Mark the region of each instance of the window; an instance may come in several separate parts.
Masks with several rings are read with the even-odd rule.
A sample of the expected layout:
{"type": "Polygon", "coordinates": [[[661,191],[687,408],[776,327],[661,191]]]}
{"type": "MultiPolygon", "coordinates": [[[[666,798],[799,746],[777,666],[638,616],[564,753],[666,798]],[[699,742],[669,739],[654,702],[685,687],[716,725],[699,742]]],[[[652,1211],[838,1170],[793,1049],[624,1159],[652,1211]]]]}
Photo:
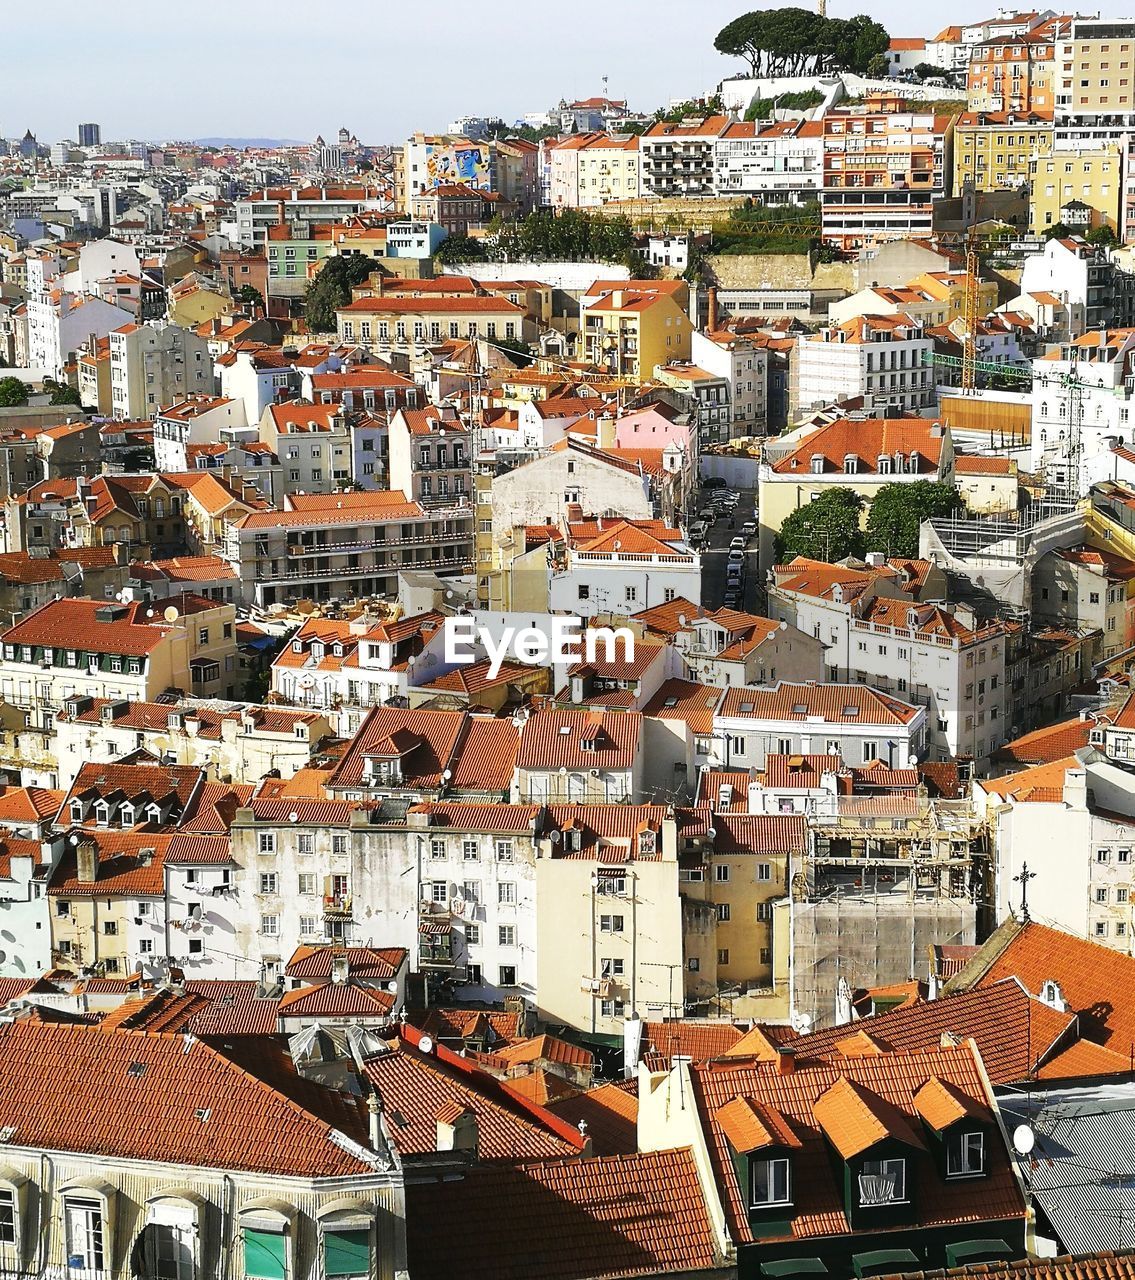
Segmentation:
{"type": "Polygon", "coordinates": [[[516,886],[514,882],[503,882],[498,882],[498,904],[505,905],[514,905],[516,902],[516,886]]]}
{"type": "Polygon", "coordinates": [[[984,1135],[980,1132],[966,1132],[958,1135],[947,1144],[947,1175],[951,1177],[973,1176],[984,1172],[984,1135]]]}
{"type": "Polygon", "coordinates": [[[717,963],[721,966],[729,965],[729,951],[726,947],[725,949],[718,949],[717,954],[717,963]]]}
{"type": "Polygon", "coordinates": [[[715,880],[718,882],[728,882],[730,875],[730,867],[726,864],[716,864],[714,869],[715,871],[715,880]]]}
{"type": "Polygon", "coordinates": [[[1109,850],[1106,848],[1098,848],[1096,852],[1096,859],[1097,863],[1107,863],[1109,860],[1109,850]]]}
{"type": "Polygon", "coordinates": [[[260,930],[261,934],[266,937],[277,937],[279,934],[279,917],[276,915],[262,915],[260,930]]]}
{"type": "Polygon", "coordinates": [[[619,977],[623,977],[625,973],[625,966],[623,958],[612,958],[603,958],[601,965],[601,976],[605,978],[619,977]]]}
{"type": "Polygon", "coordinates": [[[495,845],[497,861],[512,861],[513,855],[513,847],[512,840],[498,839],[495,845]]]}
{"type": "Polygon", "coordinates": [[[261,854],[275,853],[275,833],[261,832],[258,838],[258,849],[261,854]]]}
{"type": "Polygon", "coordinates": [[[476,861],[479,857],[479,842],[475,839],[464,839],[462,845],[463,860],[468,861],[476,861]]]}
{"type": "Polygon", "coordinates": [[[1095,891],[1095,901],[1099,904],[1106,904],[1108,900],[1108,891],[1106,887],[1098,887],[1095,891]]]}
{"type": "Polygon", "coordinates": [[[67,1244],[67,1252],[69,1260],[80,1258],[79,1267],[88,1271],[101,1271],[104,1266],[104,1239],[103,1206],[100,1200],[81,1198],[67,1198],[64,1203],[67,1244]]]}
{"type": "Polygon", "coordinates": [[[298,891],[301,896],[309,896],[315,894],[315,875],[312,873],[300,873],[298,877],[298,891]]]}
{"type": "Polygon", "coordinates": [[[466,941],[467,945],[478,945],[480,942],[480,926],[477,924],[470,924],[466,926],[466,941]]]}
{"type": "Polygon", "coordinates": [[[367,1277],[370,1273],[370,1231],[366,1228],[326,1231],[324,1235],[324,1275],[330,1280],[334,1277],[367,1277]]]}
{"type": "Polygon", "coordinates": [[[859,1195],[861,1207],[905,1202],[905,1160],[901,1159],[864,1160],[859,1176],[859,1195]]]}
{"type": "Polygon", "coordinates": [[[728,922],[731,918],[730,903],[720,903],[716,905],[716,917],[719,922],[728,922]]]}
{"type": "Polygon", "coordinates": [[[444,903],[448,901],[448,881],[441,880],[437,880],[430,883],[430,900],[436,903],[444,903]]]}
{"type": "Polygon", "coordinates": [[[499,971],[499,986],[516,986],[516,967],[513,965],[501,965],[499,971]]]}
{"type": "Polygon", "coordinates": [[[260,873],[260,894],[275,895],[278,890],[278,878],[276,872],[260,873]]]}
{"type": "Polygon", "coordinates": [[[446,855],[446,848],[444,839],[436,838],[430,840],[430,858],[435,860],[440,859],[444,859],[446,855]]]}
{"type": "Polygon", "coordinates": [[[623,915],[600,915],[600,931],[607,933],[621,933],[624,929],[624,919],[623,915]]]}
{"type": "Polygon", "coordinates": [[[246,1227],[242,1231],[244,1259],[244,1276],[249,1280],[284,1280],[286,1273],[286,1239],[282,1231],[256,1230],[246,1227]]]}
{"type": "Polygon", "coordinates": [[[515,926],[509,925],[498,926],[498,946],[515,946],[515,926]]]}
{"type": "Polygon", "coordinates": [[[762,862],[757,864],[757,877],[758,881],[771,881],[771,863],[762,862]]]}
{"type": "Polygon", "coordinates": [[[751,1161],[750,1194],[750,1205],[755,1208],[777,1205],[786,1205],[790,1203],[790,1190],[789,1161],[785,1157],[751,1161]]]}
{"type": "Polygon", "coordinates": [[[1120,887],[1116,891],[1116,902],[1119,904],[1127,904],[1129,900],[1129,889],[1120,887]]]}
{"type": "Polygon", "coordinates": [[[16,1210],[14,1192],[7,1190],[0,1190],[0,1243],[9,1244],[16,1244],[16,1210]]]}
{"type": "Polygon", "coordinates": [[[336,854],[345,854],[348,850],[348,835],[339,833],[332,836],[332,852],[336,854]]]}
{"type": "Polygon", "coordinates": [[[302,855],[310,855],[314,853],[314,833],[300,833],[297,838],[297,845],[298,853],[302,855]]]}

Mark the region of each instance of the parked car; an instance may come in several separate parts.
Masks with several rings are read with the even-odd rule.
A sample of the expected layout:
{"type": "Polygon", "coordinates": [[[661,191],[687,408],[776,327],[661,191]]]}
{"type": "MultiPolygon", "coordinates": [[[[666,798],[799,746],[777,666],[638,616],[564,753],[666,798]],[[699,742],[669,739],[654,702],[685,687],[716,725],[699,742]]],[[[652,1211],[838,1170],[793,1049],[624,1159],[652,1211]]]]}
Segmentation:
{"type": "Polygon", "coordinates": [[[738,548],[733,548],[729,550],[728,559],[731,562],[740,564],[744,563],[745,555],[745,550],[738,548]]]}
{"type": "Polygon", "coordinates": [[[701,542],[705,537],[708,531],[708,524],[702,520],[698,520],[691,524],[689,531],[689,537],[692,542],[701,542]]]}
{"type": "Polygon", "coordinates": [[[708,525],[715,523],[717,518],[717,510],[712,507],[705,507],[699,513],[699,519],[708,525]]]}
{"type": "Polygon", "coordinates": [[[738,535],[731,540],[730,547],[731,550],[739,549],[744,551],[745,545],[745,537],[738,535]]]}
{"type": "Polygon", "coordinates": [[[725,489],[727,482],[723,477],[709,476],[702,479],[701,484],[703,489],[725,489]]]}
{"type": "Polygon", "coordinates": [[[744,523],[741,530],[742,534],[745,538],[749,538],[757,534],[758,526],[755,520],[749,520],[744,523]]]}
{"type": "Polygon", "coordinates": [[[735,609],[739,607],[742,602],[741,593],[739,589],[732,589],[727,591],[723,599],[723,604],[725,608],[735,609]]]}

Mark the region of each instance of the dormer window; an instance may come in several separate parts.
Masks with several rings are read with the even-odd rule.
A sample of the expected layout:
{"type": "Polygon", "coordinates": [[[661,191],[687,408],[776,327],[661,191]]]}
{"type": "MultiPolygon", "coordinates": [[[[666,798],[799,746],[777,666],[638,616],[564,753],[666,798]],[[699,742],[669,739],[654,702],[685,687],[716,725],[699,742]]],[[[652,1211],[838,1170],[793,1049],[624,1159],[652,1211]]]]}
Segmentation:
{"type": "Polygon", "coordinates": [[[125,828],[133,826],[135,822],[135,810],[133,805],[129,804],[125,804],[121,807],[119,816],[120,820],[120,825],[125,828]]]}
{"type": "Polygon", "coordinates": [[[857,455],[848,453],[844,458],[844,470],[845,474],[855,474],[858,470],[858,459],[857,455]]]}
{"type": "Polygon", "coordinates": [[[297,639],[292,642],[292,651],[298,654],[302,654],[304,649],[303,641],[297,639]]]}
{"type": "Polygon", "coordinates": [[[83,821],[83,806],[81,801],[77,800],[72,800],[70,804],[70,821],[78,823],[83,821]]]}
{"type": "Polygon", "coordinates": [[[324,657],[324,646],[320,643],[317,642],[312,644],[311,649],[312,658],[318,661],[324,657]]]}
{"type": "Polygon", "coordinates": [[[811,472],[814,474],[822,474],[824,467],[824,459],[823,455],[816,454],[811,456],[811,472]]]}
{"type": "Polygon", "coordinates": [[[877,467],[879,474],[892,474],[892,459],[886,455],[880,455],[877,460],[877,467]]]}
{"type": "Polygon", "coordinates": [[[950,1135],[947,1141],[947,1176],[952,1178],[969,1177],[981,1175],[985,1173],[985,1135],[979,1131],[967,1131],[950,1135]]]}
{"type": "Polygon", "coordinates": [[[161,819],[161,812],[160,808],[155,802],[146,807],[145,813],[147,822],[156,823],[160,823],[161,819]]]}
{"type": "Polygon", "coordinates": [[[100,825],[106,825],[109,821],[110,806],[105,800],[99,800],[95,806],[95,812],[96,822],[100,825]]]}
{"type": "Polygon", "coordinates": [[[753,1158],[750,1162],[750,1208],[759,1209],[792,1204],[790,1159],[784,1157],[769,1158],[753,1158]]]}
{"type": "Polygon", "coordinates": [[[903,1157],[877,1160],[865,1160],[861,1167],[858,1180],[860,1207],[873,1207],[906,1202],[906,1161],[903,1157]]]}

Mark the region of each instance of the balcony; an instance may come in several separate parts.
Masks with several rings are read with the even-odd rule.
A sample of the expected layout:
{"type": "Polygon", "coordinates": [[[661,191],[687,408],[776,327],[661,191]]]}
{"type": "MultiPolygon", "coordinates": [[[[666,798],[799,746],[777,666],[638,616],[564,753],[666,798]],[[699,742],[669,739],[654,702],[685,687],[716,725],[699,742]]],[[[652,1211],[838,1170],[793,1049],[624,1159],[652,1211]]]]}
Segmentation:
{"type": "Polygon", "coordinates": [[[351,895],[325,895],[323,909],[324,917],[343,918],[350,918],[352,911],[351,895]]]}

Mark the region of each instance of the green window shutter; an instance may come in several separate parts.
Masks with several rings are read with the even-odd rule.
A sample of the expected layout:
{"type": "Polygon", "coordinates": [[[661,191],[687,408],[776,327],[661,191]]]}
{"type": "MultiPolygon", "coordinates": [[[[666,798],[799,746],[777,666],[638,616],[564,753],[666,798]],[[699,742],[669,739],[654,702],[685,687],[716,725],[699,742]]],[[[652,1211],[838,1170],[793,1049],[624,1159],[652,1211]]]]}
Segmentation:
{"type": "Polygon", "coordinates": [[[370,1270],[370,1233],[368,1229],[324,1231],[325,1273],[326,1277],[367,1276],[370,1270]]]}
{"type": "Polygon", "coordinates": [[[259,1280],[286,1280],[286,1242],[283,1233],[254,1230],[246,1227],[243,1232],[244,1258],[244,1275],[259,1280]]]}

